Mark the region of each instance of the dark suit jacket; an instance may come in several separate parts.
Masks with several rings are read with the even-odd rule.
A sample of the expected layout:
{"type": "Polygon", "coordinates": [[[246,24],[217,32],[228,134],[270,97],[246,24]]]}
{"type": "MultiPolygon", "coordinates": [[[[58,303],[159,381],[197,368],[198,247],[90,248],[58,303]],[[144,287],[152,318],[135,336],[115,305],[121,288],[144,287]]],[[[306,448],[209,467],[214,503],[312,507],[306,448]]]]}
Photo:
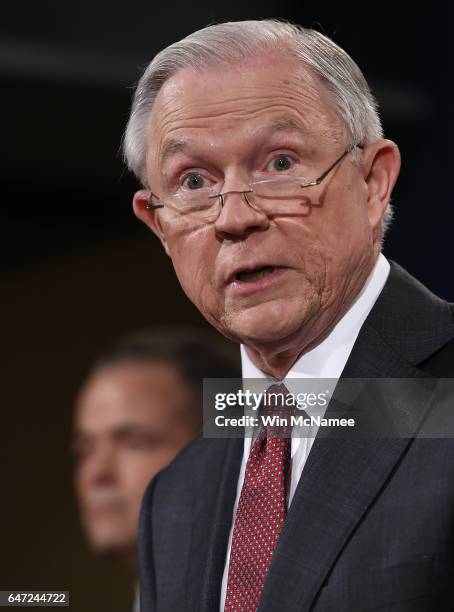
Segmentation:
{"type": "MultiPolygon", "coordinates": [[[[296,490],[262,594],[259,612],[356,612],[369,611],[404,612],[454,610],[454,440],[413,438],[341,439],[319,436],[315,441],[296,490]]],[[[140,529],[142,612],[214,612],[219,610],[221,582],[243,448],[242,439],[198,439],[180,454],[173,463],[150,483],[143,501],[140,529]]],[[[390,278],[361,330],[341,378],[421,378],[454,377],[454,308],[428,291],[396,264],[392,264],[390,278]]],[[[416,432],[428,418],[424,402],[416,409],[406,406],[416,432]]]]}

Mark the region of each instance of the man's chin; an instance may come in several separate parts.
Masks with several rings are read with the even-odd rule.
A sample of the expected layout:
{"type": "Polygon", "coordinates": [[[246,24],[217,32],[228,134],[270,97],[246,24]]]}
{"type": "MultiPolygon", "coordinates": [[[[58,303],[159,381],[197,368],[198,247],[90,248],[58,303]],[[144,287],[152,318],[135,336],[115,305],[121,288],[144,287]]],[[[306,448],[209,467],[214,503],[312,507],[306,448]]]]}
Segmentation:
{"type": "Polygon", "coordinates": [[[119,537],[118,530],[114,533],[92,534],[89,538],[89,545],[93,553],[100,557],[106,558],[114,560],[123,558],[129,551],[129,550],[134,548],[136,544],[135,539],[125,534],[124,537],[119,537]]]}
{"type": "Polygon", "coordinates": [[[231,314],[224,319],[228,335],[241,343],[248,345],[262,345],[279,343],[290,337],[300,330],[310,317],[309,309],[305,308],[301,301],[280,299],[250,307],[241,311],[231,314]]]}

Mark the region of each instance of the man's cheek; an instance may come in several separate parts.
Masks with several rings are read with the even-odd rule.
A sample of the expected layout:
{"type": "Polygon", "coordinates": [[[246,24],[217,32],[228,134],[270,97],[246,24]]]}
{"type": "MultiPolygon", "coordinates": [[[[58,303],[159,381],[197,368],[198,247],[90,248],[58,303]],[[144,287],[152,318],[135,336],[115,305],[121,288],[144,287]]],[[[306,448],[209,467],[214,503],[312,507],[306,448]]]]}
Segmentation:
{"type": "Polygon", "coordinates": [[[199,275],[199,280],[191,284],[193,293],[191,299],[196,305],[205,318],[217,328],[220,320],[224,311],[224,304],[222,292],[217,290],[208,273],[203,281],[199,275]]]}
{"type": "Polygon", "coordinates": [[[191,258],[187,255],[173,259],[174,268],[181,287],[189,299],[198,306],[206,290],[206,282],[203,277],[203,262],[195,258],[191,258]]]}

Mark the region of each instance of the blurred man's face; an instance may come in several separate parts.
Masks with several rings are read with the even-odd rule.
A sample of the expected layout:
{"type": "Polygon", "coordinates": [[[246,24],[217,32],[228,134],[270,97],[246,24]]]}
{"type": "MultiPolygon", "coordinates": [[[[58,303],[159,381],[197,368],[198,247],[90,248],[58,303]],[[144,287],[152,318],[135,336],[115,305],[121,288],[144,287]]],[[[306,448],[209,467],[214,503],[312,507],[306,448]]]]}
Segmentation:
{"type": "MultiPolygon", "coordinates": [[[[145,191],[135,195],[135,213],[158,234],[171,258],[183,289],[209,321],[224,334],[247,345],[290,342],[305,325],[325,331],[359,291],[380,249],[379,228],[384,205],[372,198],[367,181],[367,160],[371,153],[367,148],[361,154],[366,161],[364,169],[349,154],[321,184],[304,190],[304,205],[296,205],[294,214],[265,214],[247,204],[242,195],[230,193],[216,222],[200,222],[188,215],[180,217],[168,206],[152,212],[145,209],[145,191]]],[[[149,122],[148,179],[153,191],[166,201],[162,194],[176,194],[205,185],[219,192],[246,189],[249,182],[287,176],[317,178],[351,144],[345,128],[316,80],[301,65],[282,58],[262,57],[234,66],[197,72],[191,69],[181,70],[165,83],[158,95],[149,122]]]]}
{"type": "Polygon", "coordinates": [[[156,473],[170,462],[183,446],[189,442],[194,432],[194,423],[189,416],[194,400],[187,386],[172,367],[164,363],[151,363],[145,364],[124,364],[98,371],[87,381],[80,394],[76,409],[74,441],[76,464],[75,480],[80,506],[82,522],[92,548],[100,553],[119,555],[132,550],[135,546],[141,500],[147,484],[156,473]]]}

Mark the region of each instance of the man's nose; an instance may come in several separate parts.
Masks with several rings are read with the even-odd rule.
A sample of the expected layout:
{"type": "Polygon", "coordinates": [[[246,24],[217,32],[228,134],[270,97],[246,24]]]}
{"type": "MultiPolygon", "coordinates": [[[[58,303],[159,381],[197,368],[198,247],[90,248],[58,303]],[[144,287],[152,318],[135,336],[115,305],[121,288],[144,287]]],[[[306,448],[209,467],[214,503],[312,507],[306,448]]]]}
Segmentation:
{"type": "Polygon", "coordinates": [[[222,207],[218,218],[215,224],[216,232],[223,237],[239,237],[244,236],[254,231],[265,231],[269,226],[269,219],[267,215],[256,207],[254,202],[255,194],[246,187],[244,189],[225,191],[222,195],[218,196],[222,207]]]}
{"type": "Polygon", "coordinates": [[[96,448],[91,456],[86,459],[85,472],[85,477],[93,483],[100,483],[109,482],[115,480],[115,474],[116,470],[115,463],[115,454],[112,448],[108,445],[101,445],[96,448]]]}

